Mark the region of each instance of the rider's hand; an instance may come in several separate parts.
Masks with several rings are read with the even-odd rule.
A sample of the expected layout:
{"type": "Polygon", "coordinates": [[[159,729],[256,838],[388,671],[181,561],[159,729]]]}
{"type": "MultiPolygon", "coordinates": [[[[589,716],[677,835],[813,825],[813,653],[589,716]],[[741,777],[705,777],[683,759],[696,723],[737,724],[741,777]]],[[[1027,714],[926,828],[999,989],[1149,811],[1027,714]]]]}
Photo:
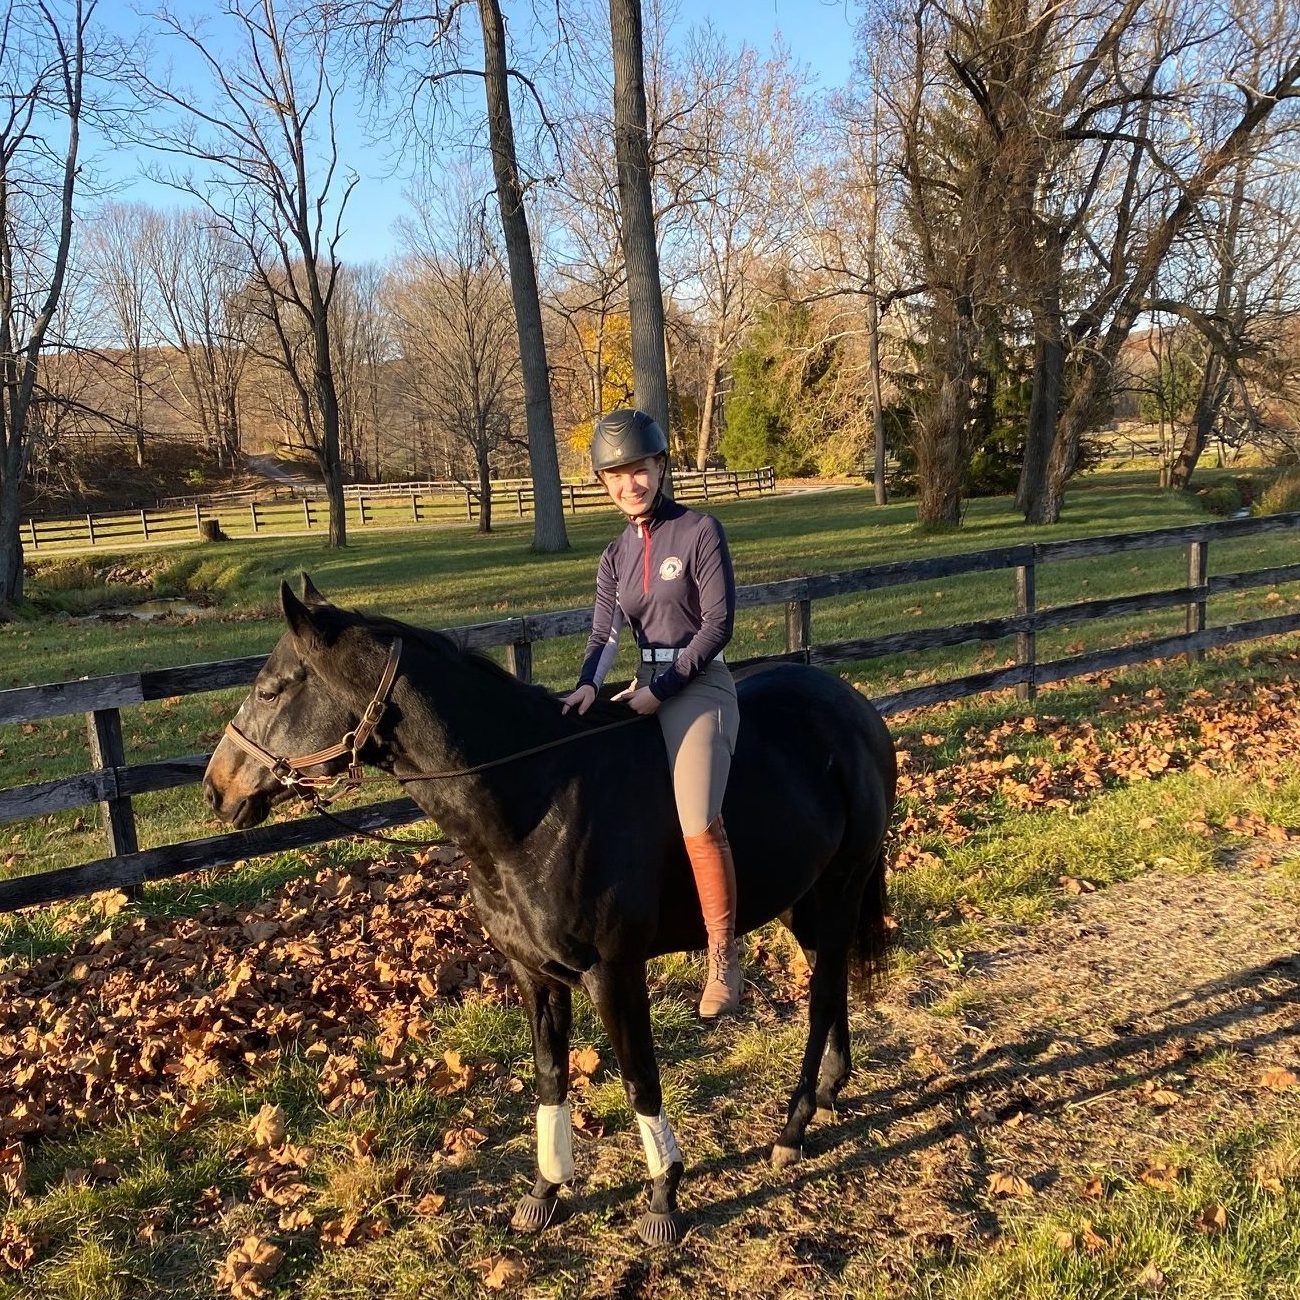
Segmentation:
{"type": "Polygon", "coordinates": [[[614,696],[613,700],[627,703],[638,715],[649,716],[656,712],[661,702],[648,687],[638,687],[633,683],[623,691],[614,696]]]}
{"type": "Polygon", "coordinates": [[[591,684],[586,683],[581,685],[563,699],[562,714],[567,714],[570,708],[576,708],[579,715],[585,714],[597,697],[597,691],[591,684]]]}

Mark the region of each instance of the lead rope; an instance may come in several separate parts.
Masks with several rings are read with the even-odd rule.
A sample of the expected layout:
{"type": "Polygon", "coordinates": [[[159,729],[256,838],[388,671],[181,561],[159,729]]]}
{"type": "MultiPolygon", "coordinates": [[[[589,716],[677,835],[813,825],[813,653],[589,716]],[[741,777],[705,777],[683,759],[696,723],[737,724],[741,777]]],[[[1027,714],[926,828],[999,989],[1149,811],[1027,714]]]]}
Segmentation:
{"type": "MultiPolygon", "coordinates": [[[[641,714],[585,731],[575,733],[495,759],[466,767],[439,772],[398,776],[390,774],[392,779],[404,784],[413,782],[439,780],[471,775],[529,757],[563,745],[646,720],[641,714]]],[[[322,817],[354,835],[389,844],[424,847],[437,847],[451,842],[444,838],[436,840],[402,839],[382,835],[348,823],[329,810],[330,799],[323,797],[320,790],[299,782],[294,785],[295,793],[322,817]]],[[[356,788],[354,783],[346,788],[356,788]]]]}

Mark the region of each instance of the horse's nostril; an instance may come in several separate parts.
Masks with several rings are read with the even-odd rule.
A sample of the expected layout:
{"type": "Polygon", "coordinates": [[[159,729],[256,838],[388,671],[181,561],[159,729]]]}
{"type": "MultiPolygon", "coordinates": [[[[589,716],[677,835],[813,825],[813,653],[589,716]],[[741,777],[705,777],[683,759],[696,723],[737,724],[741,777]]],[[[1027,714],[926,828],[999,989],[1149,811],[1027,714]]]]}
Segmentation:
{"type": "Polygon", "coordinates": [[[205,778],[203,782],[203,787],[205,800],[209,807],[215,811],[218,804],[218,796],[214,784],[209,780],[205,778]]]}

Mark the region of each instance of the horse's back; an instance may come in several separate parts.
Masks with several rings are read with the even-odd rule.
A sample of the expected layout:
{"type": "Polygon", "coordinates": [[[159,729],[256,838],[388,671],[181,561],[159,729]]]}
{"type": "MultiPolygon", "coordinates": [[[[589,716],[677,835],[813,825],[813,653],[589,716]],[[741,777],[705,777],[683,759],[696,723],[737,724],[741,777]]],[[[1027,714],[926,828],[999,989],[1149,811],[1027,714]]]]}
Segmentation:
{"type": "MultiPolygon", "coordinates": [[[[836,676],[816,668],[798,664],[751,665],[735,674],[740,712],[740,739],[764,746],[795,740],[822,745],[845,758],[856,752],[877,774],[888,802],[892,806],[896,777],[896,756],[893,741],[880,713],[865,696],[836,676]]],[[[742,766],[746,757],[737,755],[742,766]]]]}

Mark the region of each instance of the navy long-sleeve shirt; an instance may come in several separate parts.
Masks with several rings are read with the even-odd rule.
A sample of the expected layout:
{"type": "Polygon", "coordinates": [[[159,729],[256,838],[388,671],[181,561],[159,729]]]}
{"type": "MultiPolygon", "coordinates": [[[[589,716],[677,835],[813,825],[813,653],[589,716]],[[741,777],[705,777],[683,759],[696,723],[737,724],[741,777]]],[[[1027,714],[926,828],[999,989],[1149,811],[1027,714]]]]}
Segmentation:
{"type": "Polygon", "coordinates": [[[593,625],[578,683],[599,687],[614,660],[622,623],[630,625],[640,649],[680,648],[678,658],[658,671],[649,688],[662,701],[676,694],[715,658],[732,637],[735,602],[734,574],[723,528],[715,518],[694,511],[663,497],[648,522],[631,521],[603,553],[598,571],[593,625]]]}

